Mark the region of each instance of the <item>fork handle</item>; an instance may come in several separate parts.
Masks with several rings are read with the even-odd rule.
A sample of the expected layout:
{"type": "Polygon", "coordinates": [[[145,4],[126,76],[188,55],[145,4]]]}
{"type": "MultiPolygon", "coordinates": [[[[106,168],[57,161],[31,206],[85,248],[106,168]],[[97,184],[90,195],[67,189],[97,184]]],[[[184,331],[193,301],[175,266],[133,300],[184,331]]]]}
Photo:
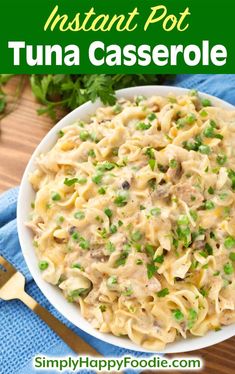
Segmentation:
{"type": "Polygon", "coordinates": [[[83,354],[94,356],[101,356],[97,351],[77,335],[70,329],[51,314],[48,310],[43,307],[37,302],[29,295],[24,291],[19,297],[19,299],[35,313],[63,340],[74,352],[80,355],[83,354]]]}

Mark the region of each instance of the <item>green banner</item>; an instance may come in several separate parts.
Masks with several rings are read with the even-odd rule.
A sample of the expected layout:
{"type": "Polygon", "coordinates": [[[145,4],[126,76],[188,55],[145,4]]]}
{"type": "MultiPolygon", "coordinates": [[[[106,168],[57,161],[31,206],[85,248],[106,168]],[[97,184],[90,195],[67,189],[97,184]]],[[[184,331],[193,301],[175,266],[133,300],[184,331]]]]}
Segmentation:
{"type": "Polygon", "coordinates": [[[235,42],[233,26],[235,5],[233,0],[177,0],[115,0],[111,1],[103,0],[37,0],[33,1],[23,0],[11,0],[2,4],[0,18],[0,73],[110,73],[163,73],[235,73],[235,42]]]}

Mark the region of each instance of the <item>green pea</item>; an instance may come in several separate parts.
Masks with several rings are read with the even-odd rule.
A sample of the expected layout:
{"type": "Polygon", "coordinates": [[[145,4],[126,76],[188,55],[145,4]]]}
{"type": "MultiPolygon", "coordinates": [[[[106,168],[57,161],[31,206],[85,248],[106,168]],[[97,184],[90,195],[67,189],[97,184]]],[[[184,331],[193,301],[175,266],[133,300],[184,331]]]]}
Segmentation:
{"type": "Polygon", "coordinates": [[[231,236],[229,236],[225,239],[224,244],[224,245],[226,249],[230,249],[235,247],[235,238],[231,236]]]}
{"type": "Polygon", "coordinates": [[[47,269],[49,265],[50,264],[46,261],[43,261],[43,260],[39,262],[39,266],[38,264],[40,270],[43,271],[47,269]]]}
{"type": "Polygon", "coordinates": [[[55,201],[60,201],[61,199],[61,197],[59,193],[54,192],[53,194],[52,192],[52,200],[55,201]]]}
{"type": "Polygon", "coordinates": [[[228,275],[231,275],[233,272],[233,265],[230,263],[226,263],[224,266],[224,273],[228,275]]]}
{"type": "Polygon", "coordinates": [[[211,150],[209,146],[207,145],[200,145],[199,147],[199,151],[202,155],[203,154],[209,155],[211,152],[211,150]]]}

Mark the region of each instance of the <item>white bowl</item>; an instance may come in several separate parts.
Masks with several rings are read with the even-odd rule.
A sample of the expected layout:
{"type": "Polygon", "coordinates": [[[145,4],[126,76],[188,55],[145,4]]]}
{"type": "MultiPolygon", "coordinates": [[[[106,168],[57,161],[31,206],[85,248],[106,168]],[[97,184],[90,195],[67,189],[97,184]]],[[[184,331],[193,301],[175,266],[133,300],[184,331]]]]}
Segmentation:
{"type": "MultiPolygon", "coordinates": [[[[140,347],[126,338],[113,336],[112,334],[105,334],[100,332],[95,329],[82,317],[78,306],[68,303],[58,288],[49,284],[42,279],[40,272],[38,268],[38,263],[32,243],[33,236],[31,230],[26,227],[24,223],[28,220],[31,207],[31,203],[34,199],[35,194],[28,180],[28,175],[36,168],[35,159],[40,153],[50,150],[57,140],[57,132],[64,127],[69,125],[78,119],[85,120],[89,115],[93,114],[98,107],[102,105],[99,101],[94,103],[88,102],[68,114],[53,127],[41,142],[33,154],[26,168],[21,182],[18,201],[17,214],[17,224],[20,243],[25,260],[32,275],[36,283],[45,296],[58,311],[66,318],[75,325],[87,333],[99,339],[120,347],[136,351],[149,352],[149,351],[140,347]]],[[[212,331],[201,337],[193,337],[186,340],[182,340],[169,344],[162,353],[172,353],[192,351],[213,345],[231,337],[235,334],[235,325],[230,325],[217,332],[212,331]]],[[[157,95],[166,96],[169,92],[178,95],[188,93],[187,89],[178,88],[169,86],[145,86],[129,88],[117,91],[117,97],[131,98],[140,95],[148,96],[157,95]]],[[[202,97],[210,99],[214,105],[222,107],[230,110],[235,108],[233,106],[219,99],[206,94],[200,93],[202,97]]]]}

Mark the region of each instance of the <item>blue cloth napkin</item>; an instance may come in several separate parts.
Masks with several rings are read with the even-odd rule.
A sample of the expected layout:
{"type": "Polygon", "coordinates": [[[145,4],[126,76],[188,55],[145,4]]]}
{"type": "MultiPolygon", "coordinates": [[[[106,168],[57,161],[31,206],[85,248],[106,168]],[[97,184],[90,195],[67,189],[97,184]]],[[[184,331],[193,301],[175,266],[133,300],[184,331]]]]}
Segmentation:
{"type": "MultiPolygon", "coordinates": [[[[45,355],[60,356],[72,354],[72,352],[51,329],[38,318],[38,317],[19,301],[4,302],[0,299],[0,319],[1,323],[0,332],[0,372],[7,374],[29,374],[37,372],[32,367],[32,357],[40,353],[45,355]]],[[[68,322],[54,309],[42,294],[31,277],[23,258],[18,240],[16,222],[16,205],[18,193],[18,187],[0,195],[0,253],[24,274],[26,278],[26,291],[58,318],[64,322],[86,341],[94,347],[105,356],[121,356],[125,354],[133,354],[136,356],[144,355],[139,352],[131,352],[105,343],[85,333],[68,322]]],[[[235,75],[180,75],[176,77],[174,85],[188,88],[194,88],[222,98],[235,105],[235,75]]],[[[44,371],[44,373],[53,373],[53,371],[44,371]]]]}

